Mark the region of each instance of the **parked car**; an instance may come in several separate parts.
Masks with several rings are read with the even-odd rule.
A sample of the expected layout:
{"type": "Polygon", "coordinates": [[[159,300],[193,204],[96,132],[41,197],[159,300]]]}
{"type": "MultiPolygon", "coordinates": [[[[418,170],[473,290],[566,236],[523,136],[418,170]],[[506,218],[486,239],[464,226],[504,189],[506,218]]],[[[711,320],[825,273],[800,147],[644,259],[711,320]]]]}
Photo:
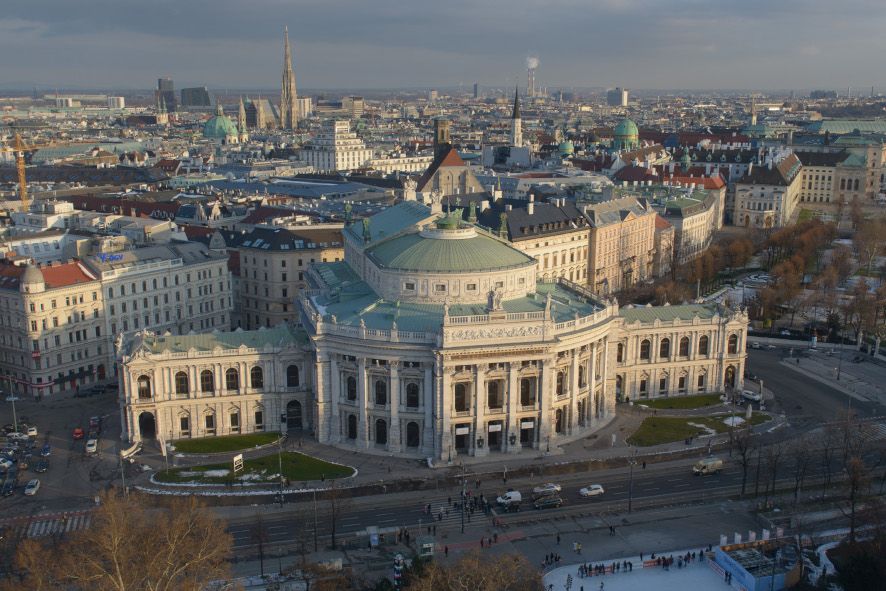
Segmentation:
{"type": "Polygon", "coordinates": [[[779,334],[782,336],[791,336],[792,334],[790,330],[784,329],[782,330],[781,330],[779,334]]]}
{"type": "Polygon", "coordinates": [[[40,487],[40,479],[31,479],[25,487],[24,492],[25,495],[30,496],[36,495],[40,487]]]}
{"type": "Polygon", "coordinates": [[[12,478],[7,478],[3,483],[0,489],[0,494],[5,497],[13,495],[15,491],[16,484],[16,480],[12,478]]]}
{"type": "Polygon", "coordinates": [[[587,487],[581,488],[579,492],[580,496],[585,497],[591,497],[600,495],[604,494],[604,490],[602,485],[596,484],[592,484],[587,487]]]}
{"type": "Polygon", "coordinates": [[[15,425],[11,424],[7,424],[3,426],[3,430],[4,434],[8,434],[16,431],[15,425]]]}
{"type": "Polygon", "coordinates": [[[98,441],[95,439],[89,439],[86,444],[85,450],[87,454],[93,454],[97,453],[97,447],[98,441]]]}
{"type": "Polygon", "coordinates": [[[34,468],[35,473],[43,473],[47,471],[49,466],[49,462],[45,459],[40,459],[37,463],[34,468]]]}
{"type": "Polygon", "coordinates": [[[519,491],[509,490],[500,496],[496,499],[498,504],[507,507],[514,505],[518,506],[522,501],[522,496],[519,491]]]}
{"type": "Polygon", "coordinates": [[[758,402],[762,400],[762,395],[760,392],[756,392],[749,390],[742,390],[742,397],[747,400],[758,402]]]}
{"type": "Polygon", "coordinates": [[[4,457],[4,458],[0,459],[0,470],[6,471],[12,468],[16,464],[12,459],[4,457]]]}
{"type": "Polygon", "coordinates": [[[761,349],[761,343],[755,341],[750,343],[750,347],[753,349],[761,349]]]}
{"type": "Polygon", "coordinates": [[[102,420],[101,417],[97,416],[92,416],[89,420],[89,427],[92,428],[100,429],[102,424],[102,420]]]}
{"type": "Polygon", "coordinates": [[[37,437],[38,433],[37,427],[35,426],[29,426],[26,431],[27,436],[32,437],[37,437]]]}
{"type": "Polygon", "coordinates": [[[563,500],[557,496],[545,496],[538,499],[534,502],[534,507],[537,509],[552,508],[559,508],[563,504],[563,500]]]}
{"type": "Polygon", "coordinates": [[[74,440],[79,440],[84,438],[84,431],[83,429],[78,427],[74,429],[72,435],[74,440]]]}
{"type": "Polygon", "coordinates": [[[51,447],[49,444],[45,444],[41,449],[40,453],[41,457],[49,457],[51,454],[51,447]]]}
{"type": "Polygon", "coordinates": [[[562,489],[560,485],[553,483],[548,483],[538,486],[533,489],[533,496],[536,497],[555,495],[561,492],[562,489]]]}

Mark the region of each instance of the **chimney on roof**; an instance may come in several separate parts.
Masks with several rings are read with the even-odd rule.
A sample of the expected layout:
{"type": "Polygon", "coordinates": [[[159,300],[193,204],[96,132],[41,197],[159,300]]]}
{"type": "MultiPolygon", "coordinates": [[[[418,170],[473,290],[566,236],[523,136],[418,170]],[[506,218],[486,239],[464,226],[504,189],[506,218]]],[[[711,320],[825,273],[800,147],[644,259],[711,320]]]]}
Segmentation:
{"type": "Polygon", "coordinates": [[[534,213],[534,195],[530,194],[529,197],[529,201],[527,205],[527,211],[528,215],[533,215],[534,213]]]}

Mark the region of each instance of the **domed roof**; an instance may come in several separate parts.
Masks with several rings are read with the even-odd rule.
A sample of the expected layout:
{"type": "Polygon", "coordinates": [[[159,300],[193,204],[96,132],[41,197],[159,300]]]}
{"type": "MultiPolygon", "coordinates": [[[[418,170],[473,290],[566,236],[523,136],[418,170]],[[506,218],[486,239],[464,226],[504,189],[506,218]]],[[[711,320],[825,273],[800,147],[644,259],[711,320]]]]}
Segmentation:
{"type": "Polygon", "coordinates": [[[688,152],[684,152],[680,160],[682,164],[687,165],[691,164],[691,158],[688,152]]]}
{"type": "Polygon", "coordinates": [[[625,118],[614,128],[614,135],[617,137],[637,137],[639,134],[637,126],[631,119],[625,118]]]}
{"type": "Polygon", "coordinates": [[[26,284],[44,283],[44,278],[42,272],[35,266],[30,264],[27,265],[23,274],[19,283],[26,284]]]}
{"type": "Polygon", "coordinates": [[[224,139],[229,137],[238,135],[237,127],[230,118],[224,115],[220,105],[217,110],[217,114],[205,123],[203,129],[203,135],[205,138],[220,139],[224,139]]]}
{"type": "Polygon", "coordinates": [[[572,155],[575,149],[572,140],[565,140],[559,144],[558,149],[561,155],[572,155]]]}
{"type": "Polygon", "coordinates": [[[471,228],[450,229],[437,227],[437,229],[403,235],[381,243],[367,252],[370,258],[380,267],[407,271],[453,273],[480,272],[536,265],[535,259],[494,238],[476,232],[471,228]]]}

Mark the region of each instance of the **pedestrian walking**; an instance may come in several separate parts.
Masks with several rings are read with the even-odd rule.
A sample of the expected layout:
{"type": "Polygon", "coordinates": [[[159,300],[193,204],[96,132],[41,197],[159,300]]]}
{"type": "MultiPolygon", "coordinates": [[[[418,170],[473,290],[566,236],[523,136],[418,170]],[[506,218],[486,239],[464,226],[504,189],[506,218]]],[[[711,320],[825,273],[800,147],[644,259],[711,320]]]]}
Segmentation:
{"type": "Polygon", "coordinates": [[[642,464],[642,469],[645,469],[646,467],[646,461],[643,461],[642,464]]]}
{"type": "Polygon", "coordinates": [[[445,545],[444,548],[444,553],[445,557],[448,557],[448,551],[449,553],[448,545],[445,545]]]}
{"type": "Polygon", "coordinates": [[[561,537],[559,533],[558,533],[556,537],[556,544],[559,545],[561,540],[561,537]]]}
{"type": "Polygon", "coordinates": [[[604,583],[605,582],[601,581],[599,589],[601,590],[599,591],[603,591],[604,587],[604,583]]]}

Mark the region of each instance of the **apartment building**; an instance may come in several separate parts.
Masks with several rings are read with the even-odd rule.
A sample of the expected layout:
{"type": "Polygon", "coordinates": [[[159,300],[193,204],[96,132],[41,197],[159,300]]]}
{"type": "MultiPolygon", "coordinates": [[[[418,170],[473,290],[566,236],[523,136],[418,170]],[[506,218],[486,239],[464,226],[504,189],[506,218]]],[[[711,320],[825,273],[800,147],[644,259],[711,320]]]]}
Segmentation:
{"type": "Polygon", "coordinates": [[[590,224],[588,268],[593,273],[587,282],[595,294],[604,295],[626,289],[637,283],[653,276],[655,245],[656,212],[645,198],[624,197],[586,206],[585,211],[590,224]]]}

